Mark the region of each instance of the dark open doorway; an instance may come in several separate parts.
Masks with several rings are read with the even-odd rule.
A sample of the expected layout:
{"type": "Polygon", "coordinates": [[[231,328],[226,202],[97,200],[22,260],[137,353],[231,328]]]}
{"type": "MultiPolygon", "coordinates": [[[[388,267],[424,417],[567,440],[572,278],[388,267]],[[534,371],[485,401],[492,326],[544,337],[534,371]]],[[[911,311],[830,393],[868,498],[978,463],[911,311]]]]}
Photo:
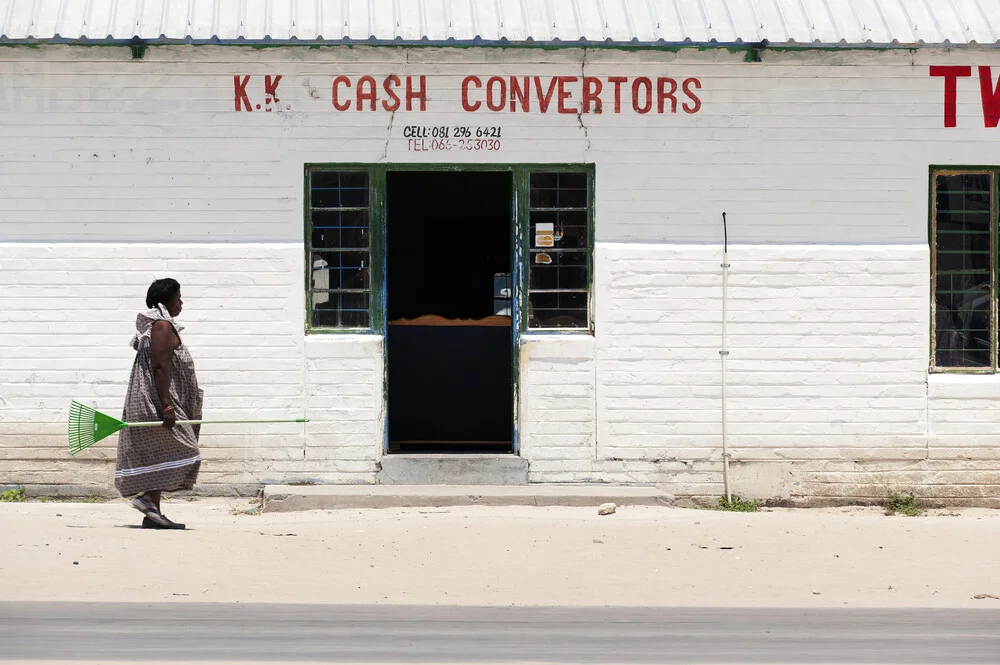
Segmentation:
{"type": "Polygon", "coordinates": [[[387,245],[387,394],[389,452],[512,453],[513,429],[513,350],[510,278],[512,267],[512,175],[508,172],[399,172],[388,172],[386,185],[387,245]]]}

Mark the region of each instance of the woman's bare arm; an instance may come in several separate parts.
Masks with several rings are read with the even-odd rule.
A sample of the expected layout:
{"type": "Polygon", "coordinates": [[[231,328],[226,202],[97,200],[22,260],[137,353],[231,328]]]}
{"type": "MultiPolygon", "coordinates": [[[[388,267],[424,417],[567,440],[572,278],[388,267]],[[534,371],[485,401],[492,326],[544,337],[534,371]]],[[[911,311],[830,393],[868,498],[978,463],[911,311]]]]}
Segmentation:
{"type": "Polygon", "coordinates": [[[167,321],[156,321],[152,327],[150,341],[150,349],[155,383],[157,391],[163,410],[163,425],[168,428],[172,428],[176,422],[176,418],[170,395],[170,373],[175,345],[175,333],[171,324],[167,321]]]}

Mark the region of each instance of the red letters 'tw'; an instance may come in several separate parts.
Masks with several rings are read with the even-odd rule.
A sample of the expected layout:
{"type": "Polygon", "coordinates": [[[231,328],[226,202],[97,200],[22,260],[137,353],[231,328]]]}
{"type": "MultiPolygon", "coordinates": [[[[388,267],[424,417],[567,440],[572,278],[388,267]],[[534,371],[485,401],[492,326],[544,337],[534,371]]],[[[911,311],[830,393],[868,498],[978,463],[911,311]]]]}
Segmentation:
{"type": "Polygon", "coordinates": [[[989,66],[979,66],[980,85],[985,126],[988,128],[996,128],[1000,123],[1000,84],[994,89],[991,69],[989,66]]]}
{"type": "MultiPolygon", "coordinates": [[[[944,127],[957,127],[957,79],[972,76],[971,66],[930,66],[930,76],[944,78],[944,127]]],[[[991,66],[979,66],[979,73],[981,97],[985,128],[996,128],[1000,123],[1000,84],[994,87],[991,66]]]]}

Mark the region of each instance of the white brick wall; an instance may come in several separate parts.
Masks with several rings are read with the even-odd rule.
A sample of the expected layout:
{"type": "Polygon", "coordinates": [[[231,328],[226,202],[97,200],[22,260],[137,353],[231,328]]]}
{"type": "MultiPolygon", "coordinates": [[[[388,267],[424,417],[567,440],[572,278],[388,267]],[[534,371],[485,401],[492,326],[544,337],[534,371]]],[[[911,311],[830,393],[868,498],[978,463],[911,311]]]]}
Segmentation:
{"type": "Polygon", "coordinates": [[[0,483],[108,487],[114,440],[72,461],[64,452],[65,409],[73,396],[118,412],[133,354],[126,343],[149,280],[169,273],[184,284],[186,339],[193,351],[213,416],[308,415],[309,425],[205,429],[204,489],[218,492],[270,482],[374,482],[384,438],[382,345],[379,336],[303,335],[303,164],[314,162],[587,162],[596,164],[595,336],[531,335],[522,339],[519,438],[532,481],[663,483],[680,495],[711,497],[720,490],[721,213],[728,212],[730,245],[729,396],[731,443],[740,481],[796,501],[870,497],[883,485],[911,484],[927,494],[969,500],[996,497],[999,381],[991,376],[928,376],[928,165],[997,163],[998,130],[984,128],[977,77],[959,80],[957,129],[942,127],[942,79],[928,77],[928,64],[990,65],[1000,77],[1000,54],[983,51],[922,52],[765,53],[764,63],[745,63],[740,53],[587,51],[152,48],[140,62],[128,59],[128,49],[0,49],[0,395],[0,483]],[[612,114],[592,114],[461,113],[459,88],[464,75],[698,77],[702,106],[698,114],[612,114]],[[428,113],[335,112],[329,97],[334,75],[428,75],[428,113]],[[503,149],[497,152],[410,153],[402,133],[405,125],[502,125],[503,149]],[[232,75],[251,75],[250,97],[263,100],[263,75],[282,74],[280,113],[234,113],[232,75]]]}
{"type": "Polygon", "coordinates": [[[596,468],[596,423],[597,403],[595,373],[595,339],[589,335],[559,335],[531,334],[523,337],[520,350],[519,421],[518,431],[521,455],[529,460],[529,480],[533,482],[562,482],[571,481],[604,482],[596,468]]]}
{"type": "Polygon", "coordinates": [[[383,354],[381,338],[375,335],[311,335],[306,338],[306,375],[305,400],[309,419],[304,447],[304,479],[315,482],[338,483],[374,483],[377,462],[382,456],[384,438],[385,416],[383,405],[383,354]]]}

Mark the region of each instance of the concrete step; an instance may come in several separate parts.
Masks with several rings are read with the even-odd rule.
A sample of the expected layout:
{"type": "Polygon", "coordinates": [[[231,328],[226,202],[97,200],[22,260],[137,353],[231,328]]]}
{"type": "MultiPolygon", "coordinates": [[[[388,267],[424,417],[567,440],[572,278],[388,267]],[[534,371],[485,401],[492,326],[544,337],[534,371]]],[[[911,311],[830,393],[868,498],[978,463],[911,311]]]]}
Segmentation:
{"type": "Polygon", "coordinates": [[[516,455],[434,454],[391,454],[382,458],[377,476],[377,484],[414,485],[525,485],[528,481],[528,461],[516,455]]]}
{"type": "Polygon", "coordinates": [[[674,496],[656,487],[571,484],[532,484],[528,485],[271,485],[264,487],[262,510],[266,512],[285,512],[309,510],[412,507],[483,506],[559,506],[594,507],[610,502],[620,505],[641,505],[666,506],[673,505],[674,496]]]}

